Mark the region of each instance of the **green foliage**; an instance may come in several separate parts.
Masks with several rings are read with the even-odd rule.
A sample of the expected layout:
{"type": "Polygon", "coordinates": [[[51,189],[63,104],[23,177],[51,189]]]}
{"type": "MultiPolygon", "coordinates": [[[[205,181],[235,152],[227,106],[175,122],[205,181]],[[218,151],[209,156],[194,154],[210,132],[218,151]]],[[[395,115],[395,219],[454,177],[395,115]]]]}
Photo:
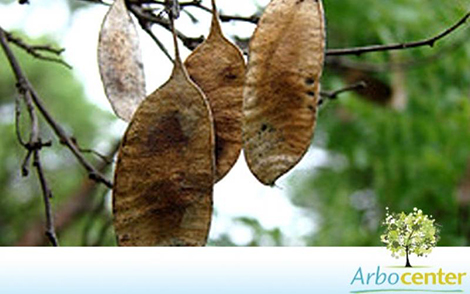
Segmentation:
{"type": "Polygon", "coordinates": [[[387,211],[385,220],[383,224],[385,227],[385,231],[380,240],[386,245],[388,250],[392,251],[392,257],[398,258],[406,256],[406,254],[415,254],[419,257],[426,256],[430,254],[437,243],[439,239],[439,231],[435,224],[435,220],[430,216],[424,215],[422,211],[415,208],[413,212],[408,214],[402,213],[390,213],[387,211]]]}
{"type": "MultiPolygon", "coordinates": [[[[461,183],[466,182],[465,174],[470,157],[470,103],[468,96],[470,81],[470,73],[467,68],[470,63],[470,44],[467,37],[468,27],[463,27],[452,35],[441,41],[433,48],[424,48],[388,53],[375,53],[346,59],[362,64],[383,65],[398,60],[406,65],[394,71],[368,72],[367,74],[381,81],[393,91],[404,91],[407,102],[403,109],[394,109],[366,101],[363,96],[353,93],[345,94],[335,101],[327,103],[320,111],[313,146],[327,151],[326,164],[307,173],[298,172],[294,174],[296,186],[291,198],[297,206],[314,211],[318,225],[317,231],[306,239],[309,245],[338,245],[357,246],[380,245],[380,223],[383,218],[383,209],[388,206],[395,211],[407,211],[416,206],[434,215],[442,226],[441,245],[470,245],[470,232],[461,229],[468,207],[459,202],[458,196],[461,183]],[[394,84],[398,74],[403,76],[403,84],[394,84]]],[[[325,1],[328,24],[328,37],[329,47],[345,47],[411,41],[418,40],[432,36],[452,25],[465,14],[467,7],[463,1],[346,1],[325,1]]],[[[323,89],[335,89],[347,85],[348,70],[337,71],[327,67],[323,80],[323,89]]]]}

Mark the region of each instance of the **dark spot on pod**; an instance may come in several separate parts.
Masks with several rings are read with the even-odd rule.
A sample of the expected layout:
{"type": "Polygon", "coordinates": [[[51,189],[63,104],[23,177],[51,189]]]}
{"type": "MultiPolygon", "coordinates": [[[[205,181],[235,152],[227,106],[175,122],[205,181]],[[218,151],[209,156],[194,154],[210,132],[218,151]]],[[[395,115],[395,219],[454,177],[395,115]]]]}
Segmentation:
{"type": "Polygon", "coordinates": [[[235,72],[236,69],[231,66],[230,66],[226,68],[220,73],[226,80],[235,80],[239,77],[238,76],[235,72]]]}
{"type": "Polygon", "coordinates": [[[315,82],[316,81],[312,78],[306,78],[305,81],[306,84],[310,86],[314,84],[315,82]]]}
{"type": "Polygon", "coordinates": [[[181,113],[174,111],[156,119],[149,130],[147,136],[147,145],[151,152],[164,152],[170,149],[179,148],[188,144],[189,139],[184,133],[180,121],[181,113]]]}
{"type": "Polygon", "coordinates": [[[226,75],[225,74],[225,78],[228,80],[233,80],[237,79],[238,76],[234,74],[230,73],[226,75]]]}
{"type": "Polygon", "coordinates": [[[216,151],[215,149],[216,154],[216,158],[220,158],[225,150],[226,142],[224,139],[218,136],[216,138],[216,151]]]}

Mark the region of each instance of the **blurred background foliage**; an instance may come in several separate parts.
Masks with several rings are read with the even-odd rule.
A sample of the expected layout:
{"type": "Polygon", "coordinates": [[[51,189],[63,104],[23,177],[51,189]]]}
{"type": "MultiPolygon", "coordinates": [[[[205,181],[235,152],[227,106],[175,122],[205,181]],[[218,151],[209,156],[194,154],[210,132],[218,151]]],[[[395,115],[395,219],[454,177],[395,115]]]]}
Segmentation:
{"type": "MultiPolygon", "coordinates": [[[[37,241],[37,237],[30,239],[29,234],[42,225],[43,207],[40,187],[33,170],[30,170],[31,177],[25,178],[21,177],[21,166],[26,152],[19,144],[15,135],[15,112],[16,82],[3,52],[0,56],[0,131],[1,140],[0,157],[1,166],[0,171],[0,244],[5,245],[37,241]]],[[[110,114],[101,110],[92,104],[85,98],[83,89],[70,70],[60,65],[37,60],[18,49],[14,52],[27,76],[47,105],[49,110],[68,132],[83,146],[97,146],[104,153],[108,152],[115,139],[107,132],[115,118],[110,114]]],[[[92,210],[95,201],[99,203],[103,193],[99,195],[90,194],[87,203],[77,203],[74,207],[70,201],[74,194],[81,190],[83,185],[89,185],[87,175],[70,152],[62,147],[44,121],[41,121],[41,131],[43,138],[53,141],[53,148],[45,148],[42,153],[43,161],[54,197],[54,205],[57,211],[62,207],[74,209],[73,221],[67,219],[64,234],[74,227],[74,222],[80,223],[87,212],[92,210]]],[[[25,106],[21,105],[23,115],[20,118],[20,127],[24,138],[27,138],[29,122],[25,106]]],[[[61,238],[64,245],[77,245],[81,242],[72,233],[70,238],[61,238]]],[[[29,44],[51,44],[50,39],[30,40],[24,38],[29,44]]],[[[108,221],[100,218],[110,218],[108,214],[95,218],[96,224],[108,221]]],[[[89,159],[99,163],[94,155],[88,154],[89,159]]],[[[114,242],[114,237],[110,235],[109,242],[114,242]]],[[[38,234],[42,241],[42,228],[38,234]]],[[[17,31],[15,36],[22,36],[17,31]]]]}
{"type": "MultiPolygon", "coordinates": [[[[293,172],[289,179],[288,193],[293,204],[309,212],[316,229],[302,240],[306,245],[339,246],[357,246],[380,245],[381,224],[387,206],[392,211],[411,211],[415,206],[433,216],[441,227],[441,246],[470,245],[470,70],[470,52],[468,24],[433,47],[402,51],[368,54],[356,57],[328,58],[322,85],[324,90],[337,89],[363,79],[369,86],[365,90],[344,94],[337,100],[327,102],[321,107],[312,147],[325,151],[326,159],[320,167],[293,172]]],[[[451,26],[467,12],[468,6],[463,0],[439,1],[404,0],[388,1],[362,0],[325,1],[329,49],[418,40],[432,36],[451,26]]],[[[0,53],[0,245],[26,244],[34,239],[42,220],[43,208],[36,177],[21,179],[20,168],[24,153],[14,137],[14,117],[15,83],[4,56],[0,53]]],[[[68,209],[75,212],[65,218],[59,232],[62,245],[116,245],[110,223],[109,195],[104,188],[92,187],[82,169],[55,139],[53,148],[44,151],[44,160],[55,198],[54,206],[59,215],[68,209]]],[[[60,66],[36,60],[22,52],[15,51],[25,71],[57,119],[62,122],[84,147],[91,146],[105,154],[110,151],[116,139],[108,131],[116,118],[88,102],[80,85],[71,72],[60,66]]],[[[265,229],[256,219],[240,218],[235,221],[251,230],[253,239],[245,244],[236,244],[227,233],[215,240],[210,240],[211,245],[283,246],[288,242],[279,229],[265,229]]],[[[73,12],[86,4],[70,0],[70,7],[73,12]]],[[[97,165],[101,160],[89,155],[97,165]]],[[[44,129],[45,137],[55,138],[44,129]]],[[[34,41],[50,43],[46,40],[34,41]]]]}

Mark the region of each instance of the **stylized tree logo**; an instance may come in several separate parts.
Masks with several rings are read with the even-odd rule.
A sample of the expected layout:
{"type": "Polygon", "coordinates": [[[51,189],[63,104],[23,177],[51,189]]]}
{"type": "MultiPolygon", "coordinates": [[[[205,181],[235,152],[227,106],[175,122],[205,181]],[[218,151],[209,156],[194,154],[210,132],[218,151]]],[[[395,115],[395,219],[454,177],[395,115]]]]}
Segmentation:
{"type": "Polygon", "coordinates": [[[415,208],[413,212],[408,214],[403,213],[389,213],[388,208],[387,209],[386,218],[383,224],[386,226],[384,234],[381,237],[381,241],[386,244],[387,248],[392,252],[392,256],[397,258],[406,256],[406,267],[412,267],[409,260],[409,255],[413,253],[419,257],[426,256],[431,253],[433,249],[436,245],[439,239],[439,231],[432,216],[424,215],[422,211],[415,208]]]}

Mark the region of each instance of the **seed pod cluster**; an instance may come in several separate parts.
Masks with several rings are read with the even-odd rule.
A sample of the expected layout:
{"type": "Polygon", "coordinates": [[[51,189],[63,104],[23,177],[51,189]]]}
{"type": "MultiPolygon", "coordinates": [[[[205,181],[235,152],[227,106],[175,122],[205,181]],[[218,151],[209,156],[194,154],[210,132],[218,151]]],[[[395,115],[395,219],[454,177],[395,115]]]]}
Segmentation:
{"type": "Polygon", "coordinates": [[[126,121],[130,121],[134,112],[145,97],[145,80],[138,34],[127,9],[124,0],[115,0],[104,19],[100,33],[98,48],[98,63],[102,80],[106,94],[116,115],[126,121]]]}
{"type": "Polygon", "coordinates": [[[239,156],[242,145],[242,133],[241,128],[244,78],[245,74],[245,61],[240,50],[233,44],[224,37],[220,25],[214,0],[213,1],[213,16],[211,30],[207,39],[199,46],[194,51],[185,61],[185,65],[192,80],[198,85],[208,98],[214,118],[216,141],[216,181],[218,181],[226,175],[235,163],[239,156]]]}
{"type": "Polygon", "coordinates": [[[323,70],[325,42],[325,29],[322,4],[320,0],[273,0],[266,9],[250,42],[250,52],[244,92],[244,103],[243,146],[247,162],[254,175],[264,184],[273,185],[277,179],[297,164],[308,149],[312,138],[315,123],[320,84],[319,81],[323,70]]]}
{"type": "Polygon", "coordinates": [[[176,33],[172,22],[176,58],[172,75],[166,83],[142,101],[133,115],[135,105],[140,102],[135,94],[141,90],[142,84],[132,85],[121,79],[130,73],[131,77],[139,76],[140,54],[119,51],[116,58],[124,61],[121,67],[110,55],[109,41],[127,44],[119,50],[136,50],[132,34],[120,35],[112,30],[110,23],[129,18],[123,0],[116,0],[105,21],[100,42],[100,66],[107,93],[115,93],[111,100],[118,115],[131,120],[122,142],[117,161],[113,194],[114,225],[120,246],[202,246],[206,244],[211,221],[213,184],[225,176],[238,158],[242,145],[251,171],[262,183],[270,185],[297,163],[306,151],[313,135],[324,57],[325,39],[323,9],[320,0],[274,0],[269,4],[260,21],[251,42],[248,70],[240,50],[223,36],[213,0],[213,19],[209,37],[188,58],[183,65],[179,55],[176,33]],[[117,71],[114,76],[107,71],[117,71]]]}

